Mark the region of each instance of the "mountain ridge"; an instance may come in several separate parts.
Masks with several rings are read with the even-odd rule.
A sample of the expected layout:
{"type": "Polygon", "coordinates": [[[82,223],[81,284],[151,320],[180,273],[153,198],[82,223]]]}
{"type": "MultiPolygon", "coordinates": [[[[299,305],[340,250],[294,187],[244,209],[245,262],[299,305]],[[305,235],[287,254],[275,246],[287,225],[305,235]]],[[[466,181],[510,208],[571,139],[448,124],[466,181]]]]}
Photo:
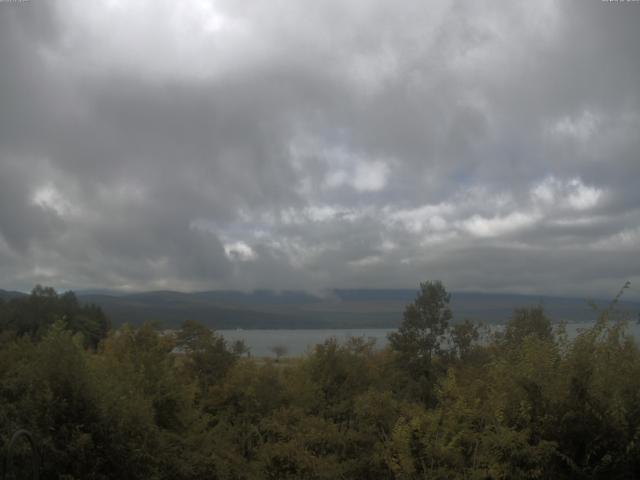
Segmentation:
{"type": "MultiPolygon", "coordinates": [[[[246,292],[228,290],[193,292],[158,291],[131,293],[115,296],[77,293],[79,299],[86,303],[94,303],[102,307],[115,323],[140,323],[148,320],[157,321],[166,327],[174,327],[187,319],[197,320],[217,329],[238,328],[395,328],[400,324],[404,307],[415,299],[418,290],[406,289],[333,289],[325,297],[300,291],[277,292],[266,290],[246,292]]],[[[487,323],[503,323],[510,317],[514,309],[527,306],[542,305],[552,321],[590,321],[595,319],[596,313],[589,305],[588,300],[577,298],[537,295],[481,293],[477,292],[452,292],[451,304],[455,321],[461,321],[466,318],[487,323]]],[[[637,313],[640,309],[640,302],[620,301],[621,309],[637,313]]],[[[606,308],[610,301],[594,300],[598,308],[606,308]]]]}
{"type": "MultiPolygon", "coordinates": [[[[125,323],[138,325],[146,321],[152,321],[165,328],[175,328],[187,319],[199,321],[215,329],[287,329],[394,328],[400,324],[405,306],[415,299],[418,290],[410,289],[334,289],[318,294],[295,290],[275,291],[263,289],[247,292],[231,290],[214,290],[194,292],[163,290],[129,293],[105,290],[75,291],[80,303],[92,303],[101,307],[115,326],[125,323]]],[[[515,308],[542,305],[552,321],[578,322],[595,320],[597,313],[584,298],[506,293],[452,292],[451,306],[455,322],[469,319],[486,323],[503,323],[510,318],[515,308]]],[[[623,300],[618,304],[622,310],[630,312],[630,318],[636,318],[640,309],[640,302],[623,300]]],[[[6,300],[26,295],[25,293],[0,289],[0,298],[6,300]]],[[[611,301],[593,300],[599,308],[606,308],[611,301]]]]}

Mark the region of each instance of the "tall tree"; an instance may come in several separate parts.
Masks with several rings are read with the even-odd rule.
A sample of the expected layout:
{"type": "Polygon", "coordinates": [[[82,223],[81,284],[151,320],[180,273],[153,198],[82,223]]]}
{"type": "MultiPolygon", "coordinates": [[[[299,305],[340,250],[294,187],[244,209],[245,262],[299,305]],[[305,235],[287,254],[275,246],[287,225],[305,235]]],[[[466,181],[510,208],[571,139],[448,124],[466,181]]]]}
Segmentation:
{"type": "Polygon", "coordinates": [[[441,352],[440,343],[452,317],[452,313],[449,306],[450,296],[440,281],[431,282],[420,283],[420,290],[414,302],[407,306],[403,315],[403,321],[398,331],[389,335],[389,340],[393,349],[399,353],[409,361],[425,360],[430,361],[433,355],[441,352]]]}
{"type": "Polygon", "coordinates": [[[229,349],[224,338],[199,322],[187,320],[182,325],[177,334],[176,346],[184,352],[186,357],[185,367],[190,375],[197,379],[202,393],[204,395],[210,386],[220,381],[237,360],[240,354],[229,349]]]}
{"type": "Polygon", "coordinates": [[[428,281],[420,284],[420,290],[414,302],[408,305],[404,311],[402,323],[397,332],[391,333],[389,337],[390,346],[398,355],[399,361],[411,379],[418,382],[419,388],[418,395],[424,400],[428,399],[431,388],[433,373],[433,357],[441,352],[441,342],[447,329],[452,316],[450,305],[450,295],[440,281],[428,281]]]}
{"type": "Polygon", "coordinates": [[[100,307],[92,304],[80,304],[74,293],[70,291],[60,295],[52,288],[36,285],[30,295],[13,298],[0,305],[0,331],[6,335],[27,336],[35,340],[43,337],[51,326],[58,320],[63,322],[72,333],[82,333],[84,344],[93,348],[97,347],[98,343],[107,336],[110,326],[110,322],[100,307]]]}
{"type": "Polygon", "coordinates": [[[507,324],[505,329],[504,338],[508,344],[516,345],[521,343],[527,336],[532,336],[542,340],[550,340],[554,337],[550,321],[546,316],[542,306],[538,306],[527,308],[519,308],[515,310],[512,317],[507,324]]]}
{"type": "Polygon", "coordinates": [[[452,345],[459,358],[463,358],[467,356],[473,345],[479,338],[478,325],[467,319],[463,322],[452,327],[451,332],[451,339],[452,345]]]}

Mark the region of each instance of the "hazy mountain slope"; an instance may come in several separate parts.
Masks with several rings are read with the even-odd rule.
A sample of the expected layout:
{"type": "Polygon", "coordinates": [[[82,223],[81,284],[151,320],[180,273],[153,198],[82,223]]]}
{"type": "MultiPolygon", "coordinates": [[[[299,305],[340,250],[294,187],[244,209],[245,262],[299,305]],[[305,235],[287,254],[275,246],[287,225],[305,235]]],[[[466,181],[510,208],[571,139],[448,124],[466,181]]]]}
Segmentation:
{"type": "MultiPolygon", "coordinates": [[[[115,324],[127,323],[138,324],[148,320],[157,321],[168,327],[176,326],[185,319],[197,320],[215,328],[341,328],[396,327],[400,322],[405,305],[414,299],[416,292],[410,289],[400,290],[341,289],[332,291],[322,297],[302,292],[286,292],[278,293],[264,290],[248,293],[233,291],[219,291],[188,293],[165,291],[148,292],[122,295],[78,294],[81,301],[99,304],[115,324]]],[[[492,323],[500,323],[509,318],[515,308],[542,304],[551,318],[556,321],[587,321],[595,319],[595,313],[585,299],[530,296],[506,294],[452,293],[452,306],[455,320],[471,319],[492,323]]],[[[620,306],[636,315],[640,308],[640,302],[622,302],[620,306]]],[[[599,301],[599,306],[607,306],[607,301],[599,301]]]]}
{"type": "Polygon", "coordinates": [[[25,293],[14,291],[9,291],[0,289],[0,299],[7,300],[14,298],[20,297],[26,295],[25,293]]]}

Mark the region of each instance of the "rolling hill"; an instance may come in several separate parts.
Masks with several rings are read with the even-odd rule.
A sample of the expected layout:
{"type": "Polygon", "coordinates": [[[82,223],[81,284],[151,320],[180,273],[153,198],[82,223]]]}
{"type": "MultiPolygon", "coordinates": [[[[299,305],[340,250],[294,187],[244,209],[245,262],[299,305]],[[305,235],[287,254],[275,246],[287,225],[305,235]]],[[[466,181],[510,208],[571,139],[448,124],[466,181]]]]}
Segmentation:
{"type": "MultiPolygon", "coordinates": [[[[83,302],[96,304],[102,307],[115,325],[123,323],[139,324],[145,321],[155,321],[168,328],[176,327],[185,319],[197,320],[217,329],[241,328],[245,329],[260,328],[268,329],[287,328],[392,328],[399,325],[404,307],[415,298],[416,291],[408,289],[337,289],[320,296],[298,291],[277,292],[262,290],[247,293],[236,291],[212,291],[189,293],[170,291],[159,291],[116,295],[100,293],[77,292],[79,299],[83,302]]],[[[585,299],[508,294],[458,293],[452,293],[452,308],[456,322],[467,318],[488,323],[502,323],[508,319],[515,308],[542,304],[552,320],[574,322],[595,320],[596,313],[585,299]]],[[[640,310],[640,302],[620,302],[620,309],[628,311],[634,319],[640,310]]],[[[598,301],[599,308],[608,306],[608,301],[598,301]]]]}

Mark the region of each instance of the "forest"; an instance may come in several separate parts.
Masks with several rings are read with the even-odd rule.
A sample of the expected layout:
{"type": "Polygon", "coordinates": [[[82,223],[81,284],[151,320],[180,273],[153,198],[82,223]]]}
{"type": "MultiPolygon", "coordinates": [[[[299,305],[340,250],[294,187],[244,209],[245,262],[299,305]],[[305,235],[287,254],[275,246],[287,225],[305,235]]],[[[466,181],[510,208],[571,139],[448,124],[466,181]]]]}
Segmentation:
{"type": "MultiPolygon", "coordinates": [[[[42,479],[414,479],[631,479],[640,477],[640,352],[634,339],[626,332],[627,318],[616,310],[617,297],[590,328],[569,339],[563,324],[552,324],[541,306],[517,308],[502,331],[491,331],[469,321],[451,318],[450,295],[439,281],[421,283],[414,301],[406,306],[400,328],[389,336],[389,346],[379,349],[371,339],[328,340],[300,358],[253,358],[242,343],[229,344],[211,329],[188,320],[171,335],[151,323],[113,328],[99,307],[80,304],[73,293],[57,294],[54,289],[37,286],[29,296],[0,301],[0,451],[4,452],[13,432],[26,428],[36,439],[42,479]]],[[[28,478],[30,465],[27,445],[20,443],[10,466],[28,478]]]]}

